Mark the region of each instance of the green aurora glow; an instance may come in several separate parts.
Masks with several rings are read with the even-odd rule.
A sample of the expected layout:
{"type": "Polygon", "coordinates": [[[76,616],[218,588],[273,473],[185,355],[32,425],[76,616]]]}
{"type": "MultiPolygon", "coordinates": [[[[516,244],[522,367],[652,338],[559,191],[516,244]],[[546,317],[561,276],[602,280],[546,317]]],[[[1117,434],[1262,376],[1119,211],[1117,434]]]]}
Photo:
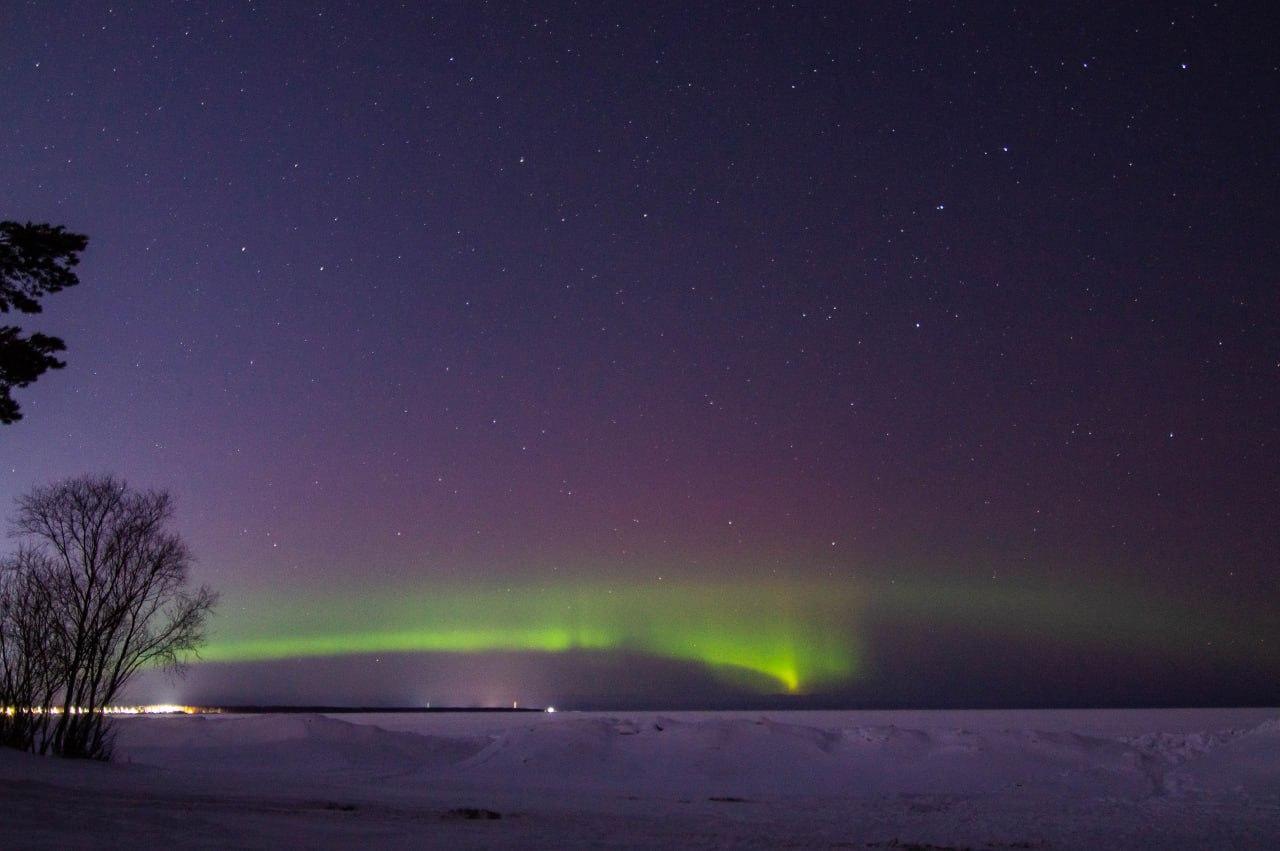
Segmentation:
{"type": "Polygon", "coordinates": [[[661,585],[639,588],[597,586],[564,590],[530,587],[434,588],[424,593],[394,593],[306,600],[255,600],[254,609],[273,612],[269,621],[244,615],[219,618],[218,636],[200,652],[206,661],[248,661],[390,652],[446,652],[628,650],[664,658],[705,664],[724,675],[762,675],[790,692],[811,684],[848,679],[860,670],[855,638],[839,625],[858,604],[855,594],[824,592],[817,588],[661,585]]]}
{"type": "Polygon", "coordinates": [[[1137,645],[1170,653],[1243,658],[1257,651],[1258,630],[1246,627],[1252,618],[1213,619],[1146,596],[941,581],[854,583],[726,583],[625,585],[589,584],[570,588],[538,586],[449,586],[424,589],[292,597],[256,595],[242,607],[227,606],[219,616],[215,636],[199,655],[206,662],[240,662],[400,652],[474,653],[507,652],[625,651],[704,665],[714,673],[761,691],[805,692],[853,680],[871,670],[862,637],[876,624],[906,624],[918,629],[964,627],[1017,639],[1038,638],[1072,643],[1082,649],[1137,645]]]}

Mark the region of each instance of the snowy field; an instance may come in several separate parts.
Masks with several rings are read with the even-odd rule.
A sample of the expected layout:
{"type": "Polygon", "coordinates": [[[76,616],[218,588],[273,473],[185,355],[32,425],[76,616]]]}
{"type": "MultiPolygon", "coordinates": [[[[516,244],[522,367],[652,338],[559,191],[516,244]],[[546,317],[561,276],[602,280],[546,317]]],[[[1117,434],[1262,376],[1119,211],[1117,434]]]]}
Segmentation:
{"type": "Polygon", "coordinates": [[[71,763],[0,751],[0,847],[401,847],[478,848],[655,847],[922,848],[927,849],[1280,848],[1280,709],[1077,711],[629,713],[188,716],[121,718],[115,764],[71,763]]]}

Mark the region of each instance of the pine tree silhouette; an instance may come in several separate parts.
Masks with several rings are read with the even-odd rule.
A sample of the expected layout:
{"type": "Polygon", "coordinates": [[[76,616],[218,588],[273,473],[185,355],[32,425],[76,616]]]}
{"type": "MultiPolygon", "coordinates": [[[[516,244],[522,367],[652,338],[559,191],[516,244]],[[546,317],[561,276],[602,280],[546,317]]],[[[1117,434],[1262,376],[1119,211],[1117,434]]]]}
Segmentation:
{"type": "MultiPolygon", "coordinates": [[[[78,284],[79,279],[74,270],[88,241],[86,236],[68,231],[62,226],[4,221],[0,225],[0,313],[16,312],[32,314],[41,312],[40,298],[78,284]]],[[[0,327],[0,423],[9,424],[22,418],[21,409],[12,396],[12,389],[28,386],[48,370],[62,368],[66,364],[54,355],[66,349],[62,339],[39,333],[23,336],[19,327],[4,325],[0,327]]]]}

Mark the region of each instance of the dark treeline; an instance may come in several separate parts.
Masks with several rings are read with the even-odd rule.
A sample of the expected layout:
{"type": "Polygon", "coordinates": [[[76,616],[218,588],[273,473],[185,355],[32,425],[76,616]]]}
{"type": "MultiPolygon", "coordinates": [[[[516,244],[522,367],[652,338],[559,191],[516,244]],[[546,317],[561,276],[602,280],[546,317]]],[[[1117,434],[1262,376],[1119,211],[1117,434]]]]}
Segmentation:
{"type": "Polygon", "coordinates": [[[0,562],[0,718],[0,743],[19,749],[71,757],[110,758],[111,740],[104,708],[116,701],[131,676],[144,665],[177,669],[202,640],[206,620],[217,596],[206,587],[187,590],[191,556],[183,540],[166,529],[173,512],[171,496],[164,491],[139,491],[110,476],[86,476],[34,489],[18,499],[11,530],[19,541],[18,550],[0,562]]]}

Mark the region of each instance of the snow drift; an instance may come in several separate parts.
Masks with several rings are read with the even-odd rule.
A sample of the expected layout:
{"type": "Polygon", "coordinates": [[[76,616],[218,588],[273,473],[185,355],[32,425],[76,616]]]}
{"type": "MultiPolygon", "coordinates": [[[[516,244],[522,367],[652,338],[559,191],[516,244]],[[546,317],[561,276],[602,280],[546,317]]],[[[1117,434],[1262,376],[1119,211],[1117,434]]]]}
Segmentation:
{"type": "Polygon", "coordinates": [[[1272,711],[1177,710],[1117,712],[696,713],[324,716],[311,714],[124,718],[118,722],[117,762],[109,765],[61,761],[10,752],[0,754],[0,793],[6,800],[0,847],[95,847],[112,844],[218,847],[651,847],[800,847],[1055,848],[1268,849],[1280,847],[1280,721],[1272,711]],[[67,800],[75,800],[76,819],[65,818],[67,800]]]}

